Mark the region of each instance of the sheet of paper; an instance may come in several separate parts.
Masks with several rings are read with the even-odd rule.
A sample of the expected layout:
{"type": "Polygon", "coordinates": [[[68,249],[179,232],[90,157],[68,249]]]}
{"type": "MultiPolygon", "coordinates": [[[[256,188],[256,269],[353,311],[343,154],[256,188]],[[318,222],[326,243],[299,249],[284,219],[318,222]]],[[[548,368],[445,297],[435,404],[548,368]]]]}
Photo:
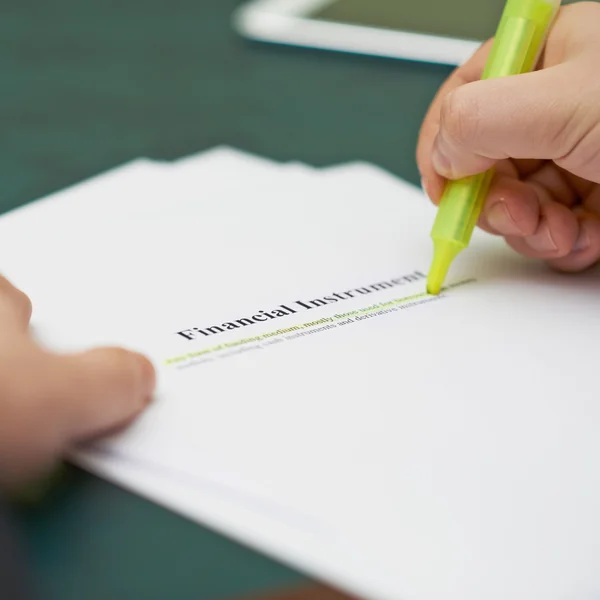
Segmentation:
{"type": "Polygon", "coordinates": [[[102,206],[107,190],[28,209],[0,220],[0,247],[9,274],[32,295],[39,334],[54,347],[68,349],[115,342],[148,353],[160,367],[158,399],[145,416],[126,433],[109,440],[82,459],[103,475],[366,598],[428,600],[593,598],[599,594],[600,478],[596,465],[600,408],[595,391],[598,273],[568,279],[515,256],[498,241],[480,233],[453,270],[448,291],[439,300],[424,295],[424,276],[432,254],[428,233],[435,212],[417,191],[375,168],[358,164],[311,174],[267,168],[257,177],[207,170],[203,175],[157,176],[141,195],[111,190],[120,200],[102,206]],[[39,256],[33,257],[26,233],[34,236],[54,270],[52,279],[40,275],[39,256]]]}
{"type": "MultiPolygon", "coordinates": [[[[173,165],[144,159],[137,160],[55,194],[32,205],[26,206],[2,217],[6,235],[5,242],[25,234],[29,240],[41,240],[40,231],[50,226],[53,236],[59,235],[56,230],[70,230],[78,237],[85,238],[89,229],[95,229],[100,237],[107,233],[107,223],[124,228],[123,233],[132,227],[132,220],[139,224],[157,216],[156,211],[164,212],[169,206],[171,194],[154,194],[152,190],[174,172],[202,179],[210,191],[210,182],[246,170],[245,183],[249,185],[266,177],[274,178],[273,163],[226,148],[218,148],[195,158],[197,162],[185,161],[173,165]],[[12,224],[13,222],[31,225],[27,232],[12,224]],[[268,170],[257,169],[261,165],[269,164],[268,170]],[[124,197],[128,199],[127,205],[122,204],[124,197]],[[32,218],[22,218],[32,212],[32,218]]],[[[45,260],[39,245],[31,244],[21,253],[20,264],[41,265],[43,271],[33,276],[42,286],[49,285],[58,275],[55,264],[59,259],[71,269],[75,252],[74,245],[66,245],[56,254],[45,260]],[[44,283],[40,280],[41,276],[47,277],[44,283]]],[[[79,347],[70,335],[64,336],[58,331],[48,333],[43,326],[36,327],[37,323],[45,323],[43,303],[36,303],[33,325],[41,339],[57,349],[68,351],[79,347]]],[[[235,495],[241,489],[248,493],[252,484],[242,482],[234,475],[215,464],[204,471],[213,475],[210,485],[235,495]]],[[[37,269],[13,273],[9,262],[3,265],[3,274],[17,281],[35,297],[35,285],[22,276],[37,269]]],[[[71,316],[71,324],[79,320],[84,328],[89,316],[88,308],[80,304],[71,316]]],[[[85,258],[69,275],[76,278],[87,268],[93,268],[85,258]]],[[[110,344],[109,338],[103,333],[103,343],[110,344]]],[[[65,282],[60,282],[56,289],[64,289],[65,282]]],[[[167,189],[172,190],[173,186],[170,182],[167,189]]]]}

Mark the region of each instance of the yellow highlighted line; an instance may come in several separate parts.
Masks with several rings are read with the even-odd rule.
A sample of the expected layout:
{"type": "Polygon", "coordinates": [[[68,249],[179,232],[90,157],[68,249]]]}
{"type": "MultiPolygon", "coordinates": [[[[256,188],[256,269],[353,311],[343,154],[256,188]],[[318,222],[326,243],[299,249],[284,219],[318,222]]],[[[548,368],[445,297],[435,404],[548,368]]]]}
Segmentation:
{"type": "MultiPolygon", "coordinates": [[[[256,336],[218,345],[198,351],[189,352],[166,360],[162,363],[166,366],[170,366],[220,351],[251,343],[263,341],[276,336],[283,335],[312,328],[313,327],[375,312],[424,299],[428,297],[429,293],[421,293],[410,296],[386,302],[373,305],[363,309],[336,315],[332,317],[326,317],[319,320],[297,325],[256,336]]],[[[443,291],[465,285],[474,282],[476,279],[469,279],[445,287],[443,291]]]]}

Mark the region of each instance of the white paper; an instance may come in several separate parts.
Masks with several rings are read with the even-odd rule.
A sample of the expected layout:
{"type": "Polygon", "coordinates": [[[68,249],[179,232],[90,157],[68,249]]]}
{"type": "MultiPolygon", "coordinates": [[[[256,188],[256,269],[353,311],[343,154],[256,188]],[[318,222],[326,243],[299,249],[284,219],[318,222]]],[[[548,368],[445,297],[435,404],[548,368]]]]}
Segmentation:
{"type": "Polygon", "coordinates": [[[442,299],[425,297],[422,277],[431,261],[430,229],[435,211],[416,189],[371,166],[359,164],[323,171],[262,164],[237,170],[198,161],[194,168],[162,167],[121,189],[118,181],[71,192],[0,220],[0,248],[7,273],[33,297],[35,326],[46,343],[62,350],[116,342],[149,354],[159,366],[158,400],[132,428],[80,458],[101,474],[344,588],[375,600],[510,600],[593,598],[600,594],[600,473],[596,465],[600,412],[595,379],[599,280],[596,271],[573,278],[552,274],[537,263],[518,258],[499,241],[479,232],[455,266],[442,299]],[[307,310],[301,304],[372,286],[378,289],[307,310]],[[287,314],[227,329],[222,324],[273,313],[278,308],[287,314]],[[30,240],[34,238],[53,274],[44,274],[30,240]],[[199,330],[193,341],[177,333],[199,330]],[[205,354],[205,350],[227,344],[237,344],[205,354]]]}

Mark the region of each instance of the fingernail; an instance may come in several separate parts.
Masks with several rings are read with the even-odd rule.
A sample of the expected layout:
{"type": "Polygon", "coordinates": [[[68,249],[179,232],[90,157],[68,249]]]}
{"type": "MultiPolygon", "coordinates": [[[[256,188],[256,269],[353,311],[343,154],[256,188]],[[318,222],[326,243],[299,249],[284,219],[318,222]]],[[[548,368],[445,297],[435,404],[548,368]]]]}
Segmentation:
{"type": "Polygon", "coordinates": [[[439,144],[436,140],[433,150],[432,157],[432,161],[434,168],[438,174],[446,178],[450,178],[452,175],[452,170],[450,162],[446,155],[442,151],[439,146],[439,144]]]}
{"type": "Polygon", "coordinates": [[[526,238],[526,242],[535,252],[545,253],[556,252],[558,248],[547,225],[534,235],[526,238]]]}
{"type": "Polygon", "coordinates": [[[141,372],[142,382],[142,395],[150,400],[154,391],[156,384],[156,372],[151,362],[142,354],[136,354],[141,372]]]}
{"type": "Polygon", "coordinates": [[[423,190],[427,197],[431,200],[431,195],[429,192],[429,183],[427,179],[422,177],[421,182],[421,186],[423,190]]]}
{"type": "Polygon", "coordinates": [[[523,232],[512,217],[505,201],[498,201],[487,209],[485,216],[489,225],[501,235],[509,236],[522,235],[523,232]]]}
{"type": "Polygon", "coordinates": [[[580,233],[574,247],[574,252],[582,252],[588,249],[590,246],[591,241],[590,240],[589,234],[586,227],[581,227],[580,233]]]}

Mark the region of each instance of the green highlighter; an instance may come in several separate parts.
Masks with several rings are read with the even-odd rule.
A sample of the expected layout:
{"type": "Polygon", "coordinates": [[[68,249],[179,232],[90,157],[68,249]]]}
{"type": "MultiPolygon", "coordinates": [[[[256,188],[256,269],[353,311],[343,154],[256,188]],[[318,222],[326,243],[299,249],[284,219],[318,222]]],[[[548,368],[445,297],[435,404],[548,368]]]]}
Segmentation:
{"type": "MultiPolygon", "coordinates": [[[[501,19],[482,79],[492,79],[527,73],[535,68],[551,27],[560,8],[561,0],[508,0],[501,19]]],[[[434,257],[427,284],[428,294],[439,295],[451,265],[460,252],[468,246],[484,205],[494,173],[494,168],[485,173],[450,182],[446,184],[431,236],[434,242],[434,257]]]]}

